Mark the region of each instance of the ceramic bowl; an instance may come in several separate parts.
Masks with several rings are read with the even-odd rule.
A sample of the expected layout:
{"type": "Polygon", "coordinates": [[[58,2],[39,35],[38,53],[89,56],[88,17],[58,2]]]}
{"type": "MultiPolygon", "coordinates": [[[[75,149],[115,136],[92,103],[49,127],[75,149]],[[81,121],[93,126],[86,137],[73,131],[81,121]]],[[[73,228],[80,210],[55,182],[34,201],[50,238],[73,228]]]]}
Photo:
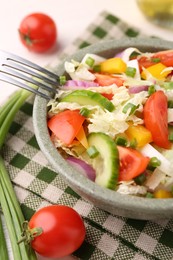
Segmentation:
{"type": "MultiPolygon", "coordinates": [[[[173,217],[173,199],[151,199],[125,195],[116,192],[99,186],[80,174],[69,165],[56,150],[50,139],[46,122],[47,114],[47,101],[40,97],[36,97],[34,103],[33,118],[35,133],[39,146],[43,153],[54,168],[56,172],[60,174],[71,188],[82,197],[96,206],[110,213],[121,216],[130,218],[147,220],[152,219],[160,219],[173,217]]],[[[80,61],[86,53],[95,53],[108,58],[128,47],[135,47],[143,51],[155,52],[161,50],[173,49],[173,42],[170,42],[154,38],[132,39],[127,38],[120,40],[112,40],[102,41],[78,51],[73,55],[67,58],[66,60],[74,59],[80,61]]],[[[55,69],[58,75],[64,75],[64,62],[55,69]]]]}

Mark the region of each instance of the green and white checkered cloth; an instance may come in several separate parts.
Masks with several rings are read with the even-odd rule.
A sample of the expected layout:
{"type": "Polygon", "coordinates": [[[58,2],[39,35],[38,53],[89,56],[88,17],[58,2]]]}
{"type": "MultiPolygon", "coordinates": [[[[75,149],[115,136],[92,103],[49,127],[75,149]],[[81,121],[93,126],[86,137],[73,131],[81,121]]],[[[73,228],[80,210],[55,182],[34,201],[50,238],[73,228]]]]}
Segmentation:
{"type": "MultiPolygon", "coordinates": [[[[83,244],[73,255],[78,259],[82,259],[86,260],[91,259],[97,260],[98,259],[135,260],[154,259],[167,260],[173,259],[173,220],[151,221],[135,220],[112,215],[96,207],[83,199],[77,194],[66,184],[62,178],[49,164],[39,148],[34,135],[32,120],[32,113],[33,101],[31,100],[25,103],[18,113],[11,127],[2,153],[6,163],[12,181],[26,219],[29,219],[35,211],[44,206],[55,203],[68,205],[74,208],[83,217],[86,227],[86,238],[83,244]]],[[[114,15],[103,11],[96,19],[85,31],[83,35],[76,39],[60,56],[55,63],[64,58],[68,55],[74,53],[78,48],[82,48],[103,39],[113,38],[117,39],[125,36],[130,37],[139,37],[141,34],[138,29],[131,27],[114,15]]]]}

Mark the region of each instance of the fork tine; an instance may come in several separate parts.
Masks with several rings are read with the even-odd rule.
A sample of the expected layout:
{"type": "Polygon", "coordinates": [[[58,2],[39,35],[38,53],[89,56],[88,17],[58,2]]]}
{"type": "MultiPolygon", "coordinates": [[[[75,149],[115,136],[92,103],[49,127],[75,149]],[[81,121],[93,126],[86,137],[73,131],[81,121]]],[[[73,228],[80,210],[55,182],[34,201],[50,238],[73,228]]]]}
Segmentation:
{"type": "Polygon", "coordinates": [[[52,78],[56,79],[56,80],[59,84],[59,76],[48,70],[34,63],[32,63],[32,62],[25,59],[14,54],[9,53],[4,51],[0,51],[0,53],[2,56],[6,56],[6,60],[10,60],[14,62],[24,64],[22,65],[29,66],[31,68],[43,73],[46,75],[47,75],[52,78]]]}
{"type": "Polygon", "coordinates": [[[6,73],[10,76],[12,77],[16,77],[20,79],[28,82],[37,86],[46,90],[50,92],[57,93],[57,90],[54,88],[44,84],[43,83],[25,75],[24,75],[16,70],[15,69],[15,73],[14,70],[8,67],[4,66],[3,65],[3,70],[0,71],[0,74],[5,73],[6,73]]]}
{"type": "Polygon", "coordinates": [[[48,100],[49,100],[51,99],[52,98],[47,95],[31,87],[30,87],[27,85],[15,79],[10,77],[9,75],[5,74],[0,74],[0,80],[4,81],[5,82],[10,83],[18,87],[22,88],[31,92],[44,98],[48,100]]]}
{"type": "Polygon", "coordinates": [[[54,86],[57,86],[58,84],[57,80],[54,80],[53,78],[53,80],[49,78],[44,76],[45,74],[44,75],[39,73],[37,73],[34,71],[30,69],[29,70],[27,66],[22,66],[19,64],[15,62],[16,63],[12,62],[10,61],[12,60],[8,60],[5,62],[7,63],[1,66],[6,66],[11,68],[19,70],[34,77],[36,77],[54,86]]]}

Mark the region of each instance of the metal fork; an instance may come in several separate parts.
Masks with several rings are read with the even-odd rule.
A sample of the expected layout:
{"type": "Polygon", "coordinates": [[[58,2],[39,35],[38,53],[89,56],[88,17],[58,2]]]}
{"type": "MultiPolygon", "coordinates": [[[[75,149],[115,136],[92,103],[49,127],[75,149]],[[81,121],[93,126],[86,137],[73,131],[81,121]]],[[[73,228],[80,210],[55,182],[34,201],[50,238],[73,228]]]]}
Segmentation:
{"type": "Polygon", "coordinates": [[[33,84],[37,86],[50,92],[57,93],[57,89],[56,89],[60,84],[60,77],[57,75],[46,69],[27,60],[16,55],[3,51],[0,50],[0,80],[10,83],[16,86],[27,90],[34,93],[34,94],[39,95],[46,99],[50,100],[52,98],[47,94],[43,93],[37,89],[32,88],[29,84],[33,84]]]}

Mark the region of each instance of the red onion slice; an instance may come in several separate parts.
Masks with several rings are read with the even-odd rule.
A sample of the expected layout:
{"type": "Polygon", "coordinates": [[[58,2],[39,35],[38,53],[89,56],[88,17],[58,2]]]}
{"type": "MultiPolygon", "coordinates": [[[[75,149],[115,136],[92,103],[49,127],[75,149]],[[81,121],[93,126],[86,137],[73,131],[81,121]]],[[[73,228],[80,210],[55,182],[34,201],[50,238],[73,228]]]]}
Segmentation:
{"type": "Polygon", "coordinates": [[[74,168],[85,176],[92,181],[95,181],[96,176],[96,172],[95,171],[92,167],[92,166],[88,164],[84,161],[80,159],[73,157],[68,157],[66,160],[69,162],[72,167],[74,167],[74,168]]]}
{"type": "Polygon", "coordinates": [[[72,80],[68,80],[63,87],[64,88],[72,87],[77,88],[85,88],[83,89],[90,87],[98,87],[99,85],[98,83],[90,81],[73,80],[72,80]]]}
{"type": "Polygon", "coordinates": [[[129,88],[129,93],[132,94],[138,93],[144,91],[148,91],[148,87],[150,86],[144,85],[140,86],[133,86],[129,88]]]}

